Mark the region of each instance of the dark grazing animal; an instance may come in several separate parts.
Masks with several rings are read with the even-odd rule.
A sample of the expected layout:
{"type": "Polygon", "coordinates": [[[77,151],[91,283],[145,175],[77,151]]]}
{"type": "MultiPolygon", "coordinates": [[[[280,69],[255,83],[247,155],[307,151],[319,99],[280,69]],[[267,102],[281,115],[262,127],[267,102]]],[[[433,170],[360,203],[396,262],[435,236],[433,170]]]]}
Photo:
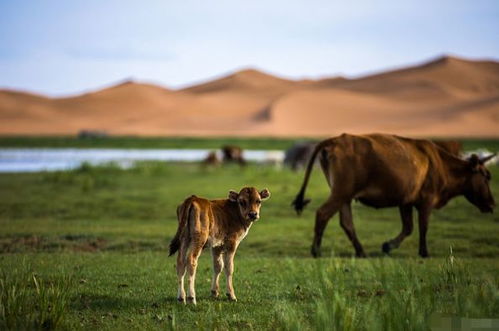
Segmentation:
{"type": "Polygon", "coordinates": [[[233,145],[226,145],[221,148],[223,156],[223,162],[226,163],[237,163],[243,166],[243,165],[247,164],[243,156],[243,151],[241,147],[233,145]]]}
{"type": "Polygon", "coordinates": [[[189,287],[187,301],[196,304],[196,298],[194,285],[198,258],[206,245],[211,246],[214,270],[211,290],[212,296],[217,297],[219,293],[219,276],[224,264],[227,284],[227,296],[232,302],[237,300],[233,289],[232,280],[234,265],[233,259],[239,244],[247,234],[254,221],[259,220],[259,213],[262,201],[270,198],[270,192],[266,189],[259,191],[253,187],[244,187],[240,192],[230,191],[228,199],[208,200],[194,195],[186,199],[177,209],[177,215],[179,223],[177,232],[171,242],[169,252],[170,256],[179,251],[177,258],[178,294],[177,298],[179,302],[185,303],[184,276],[187,269],[189,280],[189,287]]]}
{"type": "Polygon", "coordinates": [[[311,253],[316,257],[320,255],[321,242],[324,230],[330,218],[339,211],[341,226],[354,246],[357,256],[361,257],[365,256],[363,248],[356,235],[352,218],[351,205],[352,200],[357,200],[366,205],[377,208],[398,207],[402,222],[402,230],[398,236],[382,244],[382,250],[386,253],[397,247],[413,231],[413,207],[418,211],[419,235],[419,254],[423,257],[428,257],[426,237],[431,210],[443,207],[452,198],[462,195],[482,212],[492,212],[495,204],[489,185],[491,175],[483,164],[493,155],[481,160],[475,154],[467,160],[457,158],[428,140],[419,140],[384,134],[356,135],[343,134],[323,141],[317,145],[308,164],[303,184],[293,203],[295,209],[299,214],[309,201],[304,198],[306,188],[315,158],[320,152],[320,164],[331,190],[330,198],[316,211],[315,233],[311,253]]]}
{"type": "Polygon", "coordinates": [[[314,149],[318,142],[298,142],[285,151],[284,164],[290,167],[293,171],[297,171],[298,169],[303,168],[307,165],[307,163],[311,156],[314,149]]]}

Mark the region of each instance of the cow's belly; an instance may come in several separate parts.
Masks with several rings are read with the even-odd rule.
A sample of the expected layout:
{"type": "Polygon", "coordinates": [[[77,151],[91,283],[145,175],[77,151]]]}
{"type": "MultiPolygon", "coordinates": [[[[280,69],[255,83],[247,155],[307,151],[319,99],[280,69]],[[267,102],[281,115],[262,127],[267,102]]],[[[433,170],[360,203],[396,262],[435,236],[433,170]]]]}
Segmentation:
{"type": "Polygon", "coordinates": [[[386,190],[370,188],[370,189],[359,192],[355,197],[355,199],[365,205],[376,208],[380,208],[393,207],[403,205],[409,203],[412,197],[399,191],[394,189],[390,190],[386,190]]]}

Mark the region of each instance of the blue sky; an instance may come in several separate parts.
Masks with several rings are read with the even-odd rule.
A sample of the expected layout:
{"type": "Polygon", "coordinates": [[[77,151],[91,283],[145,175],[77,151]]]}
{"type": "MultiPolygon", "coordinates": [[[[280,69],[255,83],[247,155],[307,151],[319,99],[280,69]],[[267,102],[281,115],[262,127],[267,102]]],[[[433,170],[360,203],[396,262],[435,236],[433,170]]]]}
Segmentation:
{"type": "Polygon", "coordinates": [[[129,78],[163,85],[172,88],[178,88],[205,80],[245,67],[253,67],[289,78],[315,78],[342,74],[352,77],[423,61],[445,53],[471,58],[499,59],[499,0],[452,1],[441,0],[397,1],[318,1],[280,1],[189,1],[110,1],[94,0],[50,1],[0,0],[0,88],[22,89],[56,96],[71,94],[98,88],[129,78]]]}

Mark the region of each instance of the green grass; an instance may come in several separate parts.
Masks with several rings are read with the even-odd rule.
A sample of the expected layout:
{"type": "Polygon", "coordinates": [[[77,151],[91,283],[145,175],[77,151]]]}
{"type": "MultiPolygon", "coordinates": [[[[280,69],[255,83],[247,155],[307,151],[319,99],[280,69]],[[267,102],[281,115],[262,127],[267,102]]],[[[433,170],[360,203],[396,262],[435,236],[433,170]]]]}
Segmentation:
{"type": "MultiPolygon", "coordinates": [[[[74,136],[0,136],[0,148],[11,147],[22,148],[33,147],[70,148],[153,148],[157,149],[168,148],[188,148],[211,149],[218,149],[223,145],[230,144],[237,145],[245,149],[255,149],[264,150],[279,149],[284,150],[293,145],[295,141],[314,140],[320,140],[320,138],[287,138],[265,137],[261,138],[223,137],[147,137],[125,136],[112,136],[104,138],[84,139],[80,139],[74,136]]],[[[494,151],[498,151],[498,147],[497,140],[491,139],[467,139],[463,140],[463,146],[464,150],[474,150],[478,148],[484,148],[494,151]]]]}
{"type": "Polygon", "coordinates": [[[123,136],[113,136],[104,138],[82,139],[72,136],[0,136],[0,147],[15,147],[19,148],[32,147],[77,148],[156,148],[160,149],[165,148],[188,148],[211,149],[217,149],[226,144],[237,145],[245,149],[261,149],[265,150],[274,149],[285,149],[291,146],[298,139],[290,138],[254,138],[214,137],[210,138],[198,137],[145,137],[123,136]]]}
{"type": "MultiPolygon", "coordinates": [[[[368,330],[429,329],[433,320],[447,316],[463,318],[499,318],[499,219],[497,214],[483,214],[461,197],[432,215],[428,237],[428,247],[432,258],[424,260],[417,257],[418,239],[417,231],[387,258],[381,254],[381,243],[397,235],[401,227],[397,209],[376,210],[354,203],[353,208],[355,227],[369,259],[355,259],[353,248],[338,224],[337,216],[330,222],[323,240],[323,259],[312,259],[309,254],[315,209],[327,198],[328,188],[318,168],[313,173],[307,195],[313,199],[301,217],[296,216],[290,206],[304,176],[286,169],[252,165],[242,169],[237,166],[205,169],[196,164],[158,163],[141,163],[136,168],[124,170],[114,167],[85,167],[64,173],[0,174],[0,329],[54,328],[65,329],[240,329],[333,329],[368,330]],[[176,229],[175,207],[190,194],[213,198],[224,197],[230,189],[237,189],[245,185],[269,188],[273,196],[262,206],[262,216],[242,243],[236,255],[234,282],[238,303],[209,298],[211,270],[209,251],[204,252],[200,262],[197,280],[198,306],[180,306],[176,301],[175,258],[167,258],[167,246],[176,229]]],[[[499,197],[499,168],[492,167],[492,192],[499,197]]]]}

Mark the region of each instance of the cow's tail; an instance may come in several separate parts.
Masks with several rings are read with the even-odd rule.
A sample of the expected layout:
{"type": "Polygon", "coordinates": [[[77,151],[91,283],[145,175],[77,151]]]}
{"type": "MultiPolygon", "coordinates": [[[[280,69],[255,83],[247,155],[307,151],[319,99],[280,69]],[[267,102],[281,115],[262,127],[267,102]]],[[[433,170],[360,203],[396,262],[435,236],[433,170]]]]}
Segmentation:
{"type": "Polygon", "coordinates": [[[192,205],[192,201],[191,198],[187,198],[177,209],[178,228],[176,233],[169,245],[169,257],[176,253],[179,249],[181,244],[181,240],[184,232],[188,235],[189,227],[188,222],[192,205]]]}
{"type": "Polygon", "coordinates": [[[304,208],[312,199],[305,199],[305,190],[309,180],[310,174],[313,169],[314,164],[318,153],[324,148],[332,144],[335,138],[331,138],[321,142],[317,144],[311,155],[309,160],[307,166],[303,183],[300,190],[297,195],[295,199],[292,203],[292,205],[299,216],[304,208]]]}

